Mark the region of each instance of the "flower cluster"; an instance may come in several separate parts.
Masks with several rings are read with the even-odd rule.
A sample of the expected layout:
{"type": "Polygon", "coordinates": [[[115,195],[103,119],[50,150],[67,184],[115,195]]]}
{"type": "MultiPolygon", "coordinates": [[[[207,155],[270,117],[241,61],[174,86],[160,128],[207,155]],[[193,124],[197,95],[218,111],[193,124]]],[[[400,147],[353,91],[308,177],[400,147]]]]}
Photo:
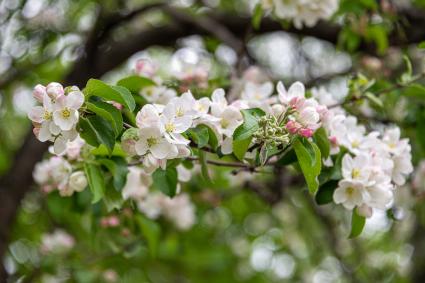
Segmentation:
{"type": "MultiPolygon", "coordinates": [[[[142,168],[131,166],[133,167],[129,167],[129,172],[127,176],[127,181],[123,189],[122,194],[124,199],[131,199],[136,200],[139,210],[151,219],[156,219],[162,215],[167,219],[176,225],[177,228],[183,230],[189,229],[195,222],[195,209],[187,194],[183,193],[171,198],[159,192],[150,190],[150,187],[153,183],[151,175],[146,173],[142,168]]],[[[179,182],[186,182],[190,179],[191,173],[180,164],[177,168],[179,175],[179,182]]]]}
{"type": "Polygon", "coordinates": [[[81,192],[86,188],[87,184],[87,180],[85,175],[83,171],[78,171],[72,172],[72,166],[67,160],[62,157],[58,156],[54,156],[49,159],[44,160],[36,165],[33,174],[34,179],[37,184],[41,186],[42,190],[47,193],[57,189],[61,196],[71,196],[75,192],[81,192]]]}
{"type": "Polygon", "coordinates": [[[295,27],[300,29],[304,24],[308,27],[312,27],[320,20],[325,20],[330,18],[337,10],[339,6],[339,0],[294,0],[290,1],[280,0],[262,0],[261,3],[264,9],[269,10],[273,10],[276,17],[282,19],[291,21],[294,23],[295,27]]]}
{"type": "Polygon", "coordinates": [[[67,142],[75,140],[78,135],[76,127],[79,117],[79,108],[84,104],[84,94],[75,86],[64,89],[61,84],[53,82],[46,86],[38,85],[34,89],[33,96],[43,106],[36,106],[32,108],[28,116],[33,121],[34,127],[34,133],[39,140],[43,142],[48,141],[54,141],[54,152],[59,155],[65,151],[67,142]]]}
{"type": "MultiPolygon", "coordinates": [[[[370,217],[373,212],[373,208],[386,209],[393,203],[395,188],[404,184],[407,176],[413,171],[411,160],[411,148],[407,139],[400,139],[400,129],[396,127],[388,128],[382,133],[375,131],[367,133],[365,127],[359,124],[354,116],[348,115],[341,107],[333,107],[327,114],[323,124],[328,133],[331,144],[331,154],[338,154],[343,147],[347,151],[342,157],[342,178],[333,196],[336,203],[341,204],[348,209],[358,208],[358,212],[364,216],[370,217]]],[[[335,101],[323,90],[313,90],[313,95],[317,97],[319,101],[325,101],[330,105],[334,105],[335,101]]]]}
{"type": "Polygon", "coordinates": [[[167,160],[172,159],[186,157],[191,154],[189,146],[190,140],[187,139],[184,134],[187,130],[201,124],[204,124],[211,127],[216,134],[222,147],[222,153],[227,154],[232,153],[232,136],[235,129],[242,123],[243,119],[240,109],[236,104],[229,105],[225,97],[225,92],[221,89],[216,89],[212,95],[211,99],[206,97],[196,100],[190,92],[183,93],[180,97],[172,98],[166,105],[156,104],[146,104],[138,113],[136,117],[136,121],[138,128],[138,133],[131,129],[123,136],[124,147],[129,154],[142,156],[144,168],[149,174],[159,167],[165,168],[167,160]]]}

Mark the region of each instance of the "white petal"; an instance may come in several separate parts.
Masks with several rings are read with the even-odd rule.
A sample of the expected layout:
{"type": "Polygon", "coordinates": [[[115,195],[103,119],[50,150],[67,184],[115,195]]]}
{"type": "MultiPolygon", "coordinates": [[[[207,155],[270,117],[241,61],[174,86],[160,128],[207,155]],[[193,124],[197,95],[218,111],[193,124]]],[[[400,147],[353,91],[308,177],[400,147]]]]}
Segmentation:
{"type": "Polygon", "coordinates": [[[66,149],[66,146],[67,140],[62,137],[60,137],[56,139],[54,143],[54,153],[59,155],[63,153],[66,149]]]}
{"type": "Polygon", "coordinates": [[[44,120],[43,118],[44,112],[44,108],[40,106],[36,106],[32,108],[28,114],[28,118],[34,122],[39,123],[40,123],[44,120]]]}
{"type": "Polygon", "coordinates": [[[166,139],[161,139],[159,142],[151,147],[150,150],[153,156],[158,159],[163,159],[167,157],[173,150],[173,145],[169,143],[166,139]]]}
{"type": "Polygon", "coordinates": [[[51,139],[52,137],[52,135],[50,131],[50,122],[45,122],[43,123],[42,124],[38,135],[38,139],[42,142],[44,142],[51,139]]]}
{"type": "Polygon", "coordinates": [[[292,98],[295,97],[304,97],[305,93],[305,89],[304,85],[300,82],[294,82],[290,87],[288,91],[288,96],[292,98]]]}
{"type": "Polygon", "coordinates": [[[66,105],[71,108],[74,109],[79,109],[82,105],[84,102],[84,96],[82,92],[80,91],[71,91],[66,97],[66,105]]]}
{"type": "Polygon", "coordinates": [[[333,198],[334,202],[338,204],[344,203],[347,199],[347,197],[345,193],[345,189],[340,187],[334,191],[333,198]]]}
{"type": "Polygon", "coordinates": [[[231,154],[233,151],[233,138],[231,137],[226,137],[221,145],[221,152],[224,154],[231,154]]]}
{"type": "Polygon", "coordinates": [[[148,145],[145,139],[141,139],[135,143],[135,148],[136,152],[138,155],[142,155],[146,154],[146,153],[148,149],[148,145]]]}

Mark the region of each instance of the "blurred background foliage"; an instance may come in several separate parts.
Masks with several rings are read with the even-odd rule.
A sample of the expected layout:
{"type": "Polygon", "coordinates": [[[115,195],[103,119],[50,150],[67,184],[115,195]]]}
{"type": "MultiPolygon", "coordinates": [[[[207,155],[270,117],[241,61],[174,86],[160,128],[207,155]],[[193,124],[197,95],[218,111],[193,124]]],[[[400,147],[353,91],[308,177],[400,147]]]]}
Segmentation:
{"type": "MultiPolygon", "coordinates": [[[[347,240],[349,216],[343,208],[327,205],[319,208],[307,193],[304,184],[294,183],[276,189],[271,176],[263,176],[267,190],[259,193],[245,188],[238,176],[227,178],[232,172],[215,168],[213,173],[214,185],[206,184],[197,175],[182,189],[190,192],[196,207],[196,224],[191,230],[180,232],[167,220],[152,221],[140,214],[130,201],[119,211],[111,211],[103,204],[91,205],[89,191],[66,198],[33,190],[25,194],[9,232],[7,250],[3,262],[12,282],[425,282],[425,206],[423,199],[425,184],[407,185],[398,191],[397,204],[388,212],[377,212],[367,221],[365,233],[357,240],[347,240]],[[42,253],[42,236],[58,229],[65,231],[75,240],[74,248],[42,253]],[[101,224],[105,217],[115,217],[119,224],[106,227],[101,224]],[[277,190],[278,199],[268,196],[277,190]]],[[[242,0],[171,1],[175,11],[183,11],[197,20],[207,13],[239,36],[246,46],[245,50],[235,50],[215,34],[191,25],[158,7],[139,14],[131,12],[154,2],[138,0],[129,1],[59,0],[1,0],[0,9],[0,174],[6,176],[31,126],[25,114],[34,103],[30,91],[35,84],[69,80],[69,73],[81,72],[113,82],[131,72],[136,59],[148,56],[160,61],[165,75],[193,63],[190,57],[196,55],[196,63],[208,64],[210,84],[207,93],[218,86],[227,86],[246,66],[254,62],[264,68],[268,76],[288,83],[299,79],[308,86],[321,85],[339,98],[347,94],[347,78],[358,71],[376,80],[376,89],[382,89],[394,85],[407,68],[402,55],[409,56],[415,74],[424,73],[424,52],[420,43],[424,39],[425,1],[407,1],[342,0],[338,12],[329,23],[320,23],[316,28],[296,30],[289,23],[265,18],[259,30],[251,28],[249,17],[256,1],[242,0]],[[110,53],[119,43],[144,42],[149,42],[134,51],[130,47],[110,53]],[[165,39],[159,34],[149,34],[144,31],[169,31],[171,27],[178,38],[165,39]],[[121,61],[102,55],[124,54],[121,61]],[[105,67],[102,62],[115,61],[105,67]]],[[[421,130],[425,122],[425,88],[419,83],[405,88],[394,88],[383,96],[384,109],[362,105],[348,109],[367,122],[397,123],[411,140],[415,165],[425,158],[425,136],[421,130]]],[[[424,169],[416,174],[425,175],[424,169]]]]}

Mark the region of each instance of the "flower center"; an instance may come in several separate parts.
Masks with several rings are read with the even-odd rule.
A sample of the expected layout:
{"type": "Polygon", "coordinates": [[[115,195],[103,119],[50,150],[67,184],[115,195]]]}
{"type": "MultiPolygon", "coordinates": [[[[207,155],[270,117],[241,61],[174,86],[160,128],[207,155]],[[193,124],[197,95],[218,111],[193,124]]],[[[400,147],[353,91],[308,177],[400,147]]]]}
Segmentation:
{"type": "Polygon", "coordinates": [[[355,148],[359,147],[360,144],[359,141],[355,140],[354,141],[353,140],[351,144],[353,148],[355,148]]]}
{"type": "Polygon", "coordinates": [[[176,112],[176,116],[179,117],[180,117],[184,116],[184,112],[182,108],[178,108],[176,112]]]}
{"type": "Polygon", "coordinates": [[[352,187],[348,187],[346,190],[346,194],[351,197],[354,193],[354,190],[356,190],[352,187]]]}
{"type": "Polygon", "coordinates": [[[166,132],[171,133],[169,132],[174,132],[175,128],[175,125],[172,123],[167,123],[165,126],[165,128],[166,132]]]}
{"type": "Polygon", "coordinates": [[[149,147],[151,147],[157,144],[158,142],[157,138],[153,137],[151,137],[147,139],[148,148],[149,147]]]}
{"type": "Polygon", "coordinates": [[[228,120],[224,119],[223,120],[222,118],[221,123],[222,128],[227,128],[229,125],[230,124],[228,120]]]}
{"type": "Polygon", "coordinates": [[[44,110],[43,119],[47,121],[47,120],[51,120],[52,116],[51,112],[47,111],[45,111],[44,110]]]}
{"type": "Polygon", "coordinates": [[[356,168],[352,170],[352,178],[355,179],[359,177],[361,172],[360,171],[360,170],[356,168]]]}
{"type": "Polygon", "coordinates": [[[61,112],[63,118],[69,118],[71,114],[70,110],[68,108],[64,108],[61,112]]]}

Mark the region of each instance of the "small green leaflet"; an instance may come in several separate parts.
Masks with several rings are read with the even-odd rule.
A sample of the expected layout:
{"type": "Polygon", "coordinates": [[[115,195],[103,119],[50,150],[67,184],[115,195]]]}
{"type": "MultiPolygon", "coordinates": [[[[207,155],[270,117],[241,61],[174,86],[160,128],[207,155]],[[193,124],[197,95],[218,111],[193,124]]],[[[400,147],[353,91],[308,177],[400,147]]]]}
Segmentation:
{"type": "Polygon", "coordinates": [[[89,144],[93,146],[97,147],[102,144],[106,146],[110,154],[112,152],[114,147],[115,141],[115,134],[113,129],[110,123],[106,120],[100,116],[95,116],[90,116],[86,118],[80,117],[78,125],[80,136],[89,144]]]}
{"type": "Polygon", "coordinates": [[[235,130],[233,134],[233,139],[237,141],[244,140],[249,138],[259,129],[258,120],[260,117],[265,115],[264,111],[258,108],[252,108],[254,109],[249,109],[241,110],[242,115],[243,113],[244,120],[243,124],[242,124],[237,128],[235,130]]]}
{"type": "Polygon", "coordinates": [[[88,163],[84,163],[84,170],[87,177],[90,190],[93,194],[92,203],[96,203],[102,199],[104,195],[105,191],[105,184],[103,174],[99,166],[92,164],[88,163]]]}
{"type": "Polygon", "coordinates": [[[125,87],[133,93],[138,94],[142,88],[144,88],[150,86],[155,86],[156,84],[155,82],[148,78],[139,76],[129,76],[118,81],[117,84],[119,86],[125,87]]]}
{"type": "Polygon", "coordinates": [[[300,138],[294,140],[293,146],[300,166],[308,186],[309,190],[311,194],[315,194],[317,192],[319,184],[318,176],[319,176],[321,169],[321,155],[320,150],[316,144],[311,142],[307,140],[302,141],[300,138]]]}
{"type": "Polygon", "coordinates": [[[129,90],[127,88],[120,86],[111,86],[99,80],[94,79],[90,79],[87,83],[86,87],[84,91],[88,97],[92,96],[96,96],[106,99],[104,100],[109,100],[117,102],[121,104],[132,112],[135,108],[135,101],[129,90]]]}
{"type": "Polygon", "coordinates": [[[321,127],[322,128],[317,129],[313,137],[315,142],[318,146],[321,152],[323,158],[325,158],[329,157],[330,151],[330,143],[325,129],[321,127]]]}
{"type": "Polygon", "coordinates": [[[152,175],[153,180],[153,184],[157,189],[161,191],[165,194],[170,197],[174,197],[176,193],[177,187],[177,171],[175,167],[167,166],[167,167],[164,171],[162,168],[158,168],[152,175]]]}
{"type": "Polygon", "coordinates": [[[91,111],[100,116],[108,121],[109,121],[113,128],[115,133],[115,138],[119,135],[122,130],[123,126],[123,119],[120,111],[112,105],[108,103],[100,101],[97,101],[93,102],[86,102],[87,108],[91,111]]]}
{"type": "Polygon", "coordinates": [[[98,160],[99,164],[105,166],[112,175],[113,179],[113,187],[114,187],[116,191],[121,191],[122,189],[125,185],[127,177],[128,169],[127,164],[124,158],[118,157],[114,156],[116,157],[112,157],[109,159],[104,158],[98,160]]]}
{"type": "Polygon", "coordinates": [[[351,239],[356,237],[360,235],[365,225],[366,220],[364,216],[360,216],[357,212],[357,208],[353,210],[352,214],[351,227],[351,231],[349,237],[351,239]]]}

